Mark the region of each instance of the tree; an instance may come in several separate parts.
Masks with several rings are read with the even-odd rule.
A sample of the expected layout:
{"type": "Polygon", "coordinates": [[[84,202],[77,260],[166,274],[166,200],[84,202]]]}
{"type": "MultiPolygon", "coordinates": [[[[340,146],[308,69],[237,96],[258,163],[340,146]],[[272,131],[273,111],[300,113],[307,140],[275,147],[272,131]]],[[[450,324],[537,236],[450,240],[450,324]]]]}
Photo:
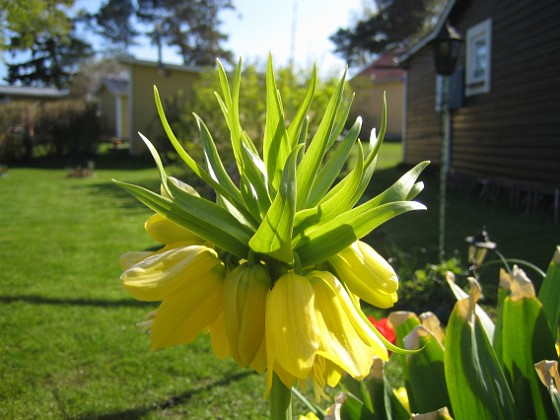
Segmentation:
{"type": "Polygon", "coordinates": [[[430,28],[434,17],[438,15],[445,2],[441,0],[417,0],[413,1],[403,0],[374,0],[376,12],[369,12],[363,20],[358,20],[352,28],[341,28],[329,38],[335,45],[335,53],[345,59],[349,65],[361,65],[373,55],[386,51],[398,51],[410,45],[430,28]]]}
{"type": "Polygon", "coordinates": [[[226,9],[233,9],[233,5],[230,0],[189,0],[185,1],[167,0],[107,0],[93,17],[98,29],[97,32],[111,43],[113,49],[122,55],[128,53],[128,49],[135,41],[138,35],[146,35],[154,45],[161,49],[163,44],[177,47],[185,65],[212,65],[217,57],[231,63],[232,53],[222,47],[222,43],[227,40],[227,35],[219,31],[220,24],[219,13],[226,9]],[[142,32],[137,28],[143,28],[142,32]]]}
{"type": "Polygon", "coordinates": [[[19,0],[17,1],[5,0],[0,3],[0,51],[18,49],[24,50],[31,47],[34,43],[37,34],[46,33],[55,34],[60,37],[64,37],[68,35],[72,28],[72,23],[68,16],[70,8],[73,7],[75,0],[52,0],[48,1],[40,0],[19,0]],[[13,37],[17,37],[17,45],[14,45],[13,37]]]}
{"type": "Polygon", "coordinates": [[[20,81],[23,85],[66,87],[82,61],[93,54],[91,46],[76,36],[75,29],[81,17],[81,11],[71,13],[74,6],[74,0],[23,0],[18,2],[8,1],[5,8],[0,11],[0,24],[3,30],[1,35],[2,49],[10,54],[16,62],[7,62],[8,72],[6,79],[11,85],[20,81]]]}
{"type": "Polygon", "coordinates": [[[220,24],[219,13],[225,9],[233,9],[233,5],[230,0],[192,0],[179,2],[174,0],[138,0],[138,6],[137,17],[143,22],[152,26],[148,34],[155,45],[165,41],[167,45],[177,47],[185,65],[196,65],[201,66],[214,64],[216,58],[220,58],[231,63],[232,53],[221,46],[222,42],[227,40],[227,35],[219,31],[220,24]]]}
{"type": "Polygon", "coordinates": [[[133,19],[137,9],[131,0],[109,0],[101,6],[98,12],[91,16],[97,25],[97,33],[109,41],[110,50],[117,52],[117,54],[124,55],[128,54],[129,47],[136,44],[135,39],[141,34],[134,25],[133,19]]]}
{"type": "Polygon", "coordinates": [[[74,36],[64,37],[47,34],[41,34],[36,36],[30,49],[31,59],[15,63],[7,63],[8,73],[6,79],[11,85],[18,81],[27,86],[53,86],[60,89],[68,86],[80,63],[94,53],[90,45],[74,36]]]}

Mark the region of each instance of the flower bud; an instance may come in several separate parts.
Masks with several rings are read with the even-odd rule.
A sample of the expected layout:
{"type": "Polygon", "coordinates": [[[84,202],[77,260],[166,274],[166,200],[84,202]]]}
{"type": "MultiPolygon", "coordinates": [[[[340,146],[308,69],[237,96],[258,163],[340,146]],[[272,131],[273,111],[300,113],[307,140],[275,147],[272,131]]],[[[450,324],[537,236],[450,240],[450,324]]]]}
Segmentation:
{"type": "Polygon", "coordinates": [[[360,241],[356,241],[351,245],[330,258],[329,261],[341,280],[347,285],[350,291],[358,296],[365,301],[380,308],[387,308],[392,307],[397,300],[398,279],[396,273],[389,263],[370,246],[364,242],[360,241]]]}
{"type": "Polygon", "coordinates": [[[245,366],[251,366],[258,371],[263,371],[266,366],[264,344],[266,298],[271,285],[271,278],[265,267],[260,264],[243,263],[230,272],[226,277],[224,285],[224,310],[226,330],[232,356],[237,362],[245,366]]]}

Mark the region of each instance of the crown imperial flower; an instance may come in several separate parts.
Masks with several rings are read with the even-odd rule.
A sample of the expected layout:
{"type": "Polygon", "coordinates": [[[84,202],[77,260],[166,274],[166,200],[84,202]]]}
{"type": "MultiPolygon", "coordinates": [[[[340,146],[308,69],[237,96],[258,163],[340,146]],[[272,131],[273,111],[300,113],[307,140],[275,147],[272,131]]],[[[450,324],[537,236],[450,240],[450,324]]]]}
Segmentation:
{"type": "Polygon", "coordinates": [[[158,167],[161,177],[160,194],[136,185],[114,181],[155,212],[145,224],[148,235],[164,245],[157,252],[128,252],[121,259],[123,285],[135,299],[162,302],[141,326],[150,331],[153,350],[190,342],[203,331],[210,334],[214,351],[221,358],[231,355],[237,363],[266,373],[268,391],[288,389],[296,383],[310,380],[317,398],[324,396],[325,385],[335,386],[345,372],[359,379],[369,374],[375,356],[387,360],[388,350],[401,352],[375,329],[360,309],[359,298],[384,309],[396,302],[397,278],[390,265],[369,246],[359,240],[378,226],[399,214],[425,208],[413,200],[424,187],[417,179],[428,162],[417,165],[381,194],[358,204],[373,174],[386,126],[386,117],[384,113],[378,138],[373,130],[370,140],[364,144],[357,138],[362,127],[359,117],[347,132],[343,132],[350,107],[343,94],[345,82],[343,76],[336,87],[314,134],[308,137],[307,116],[317,83],[315,70],[305,97],[287,124],[270,59],[266,74],[266,119],[261,152],[240,124],[241,62],[237,68],[231,86],[224,68],[217,62],[222,94],[216,94],[230,131],[232,148],[238,174],[233,178],[226,171],[211,134],[201,119],[196,117],[207,166],[200,166],[182,146],[167,121],[158,92],[155,88],[156,105],[164,128],[178,155],[198,177],[216,192],[216,202],[202,197],[190,186],[168,175],[154,146],[142,136],[158,167]],[[340,174],[352,150],[356,151],[356,165],[343,178],[340,174]]]}
{"type": "Polygon", "coordinates": [[[353,293],[359,296],[365,301],[380,308],[387,308],[392,307],[397,300],[398,278],[394,270],[389,263],[370,246],[366,243],[361,241],[356,241],[350,246],[346,248],[329,258],[329,261],[340,278],[344,282],[353,293]]]}

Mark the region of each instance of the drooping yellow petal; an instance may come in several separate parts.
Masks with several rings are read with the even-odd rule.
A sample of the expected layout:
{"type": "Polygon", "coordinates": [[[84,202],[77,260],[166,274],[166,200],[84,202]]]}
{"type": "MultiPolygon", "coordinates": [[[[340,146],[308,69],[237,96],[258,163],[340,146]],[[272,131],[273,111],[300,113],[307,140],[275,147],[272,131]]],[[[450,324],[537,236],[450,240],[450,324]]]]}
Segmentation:
{"type": "Polygon", "coordinates": [[[361,241],[357,241],[351,245],[330,258],[329,261],[336,271],[341,280],[346,284],[351,291],[365,301],[375,306],[382,308],[387,308],[392,307],[397,300],[398,278],[394,270],[389,263],[370,246],[366,243],[361,241]]]}
{"type": "Polygon", "coordinates": [[[247,366],[253,362],[264,340],[266,299],[271,283],[270,275],[264,266],[259,263],[255,264],[243,263],[227,274],[224,286],[224,300],[225,320],[228,337],[231,347],[232,357],[240,364],[247,366]]]}
{"type": "Polygon", "coordinates": [[[136,264],[148,257],[154,255],[154,252],[146,251],[140,251],[136,252],[132,251],[124,254],[120,256],[119,261],[120,268],[123,270],[127,270],[136,264]]]}
{"type": "Polygon", "coordinates": [[[147,219],[145,223],[145,229],[152,238],[161,243],[166,244],[171,244],[181,242],[191,245],[203,244],[204,240],[189,230],[172,221],[157,213],[147,219]]]}
{"type": "MultiPolygon", "coordinates": [[[[345,293],[338,280],[330,272],[316,271],[307,276],[315,291],[315,307],[317,323],[321,330],[318,354],[337,365],[356,379],[362,379],[369,374],[374,355],[374,351],[368,342],[363,340],[355,328],[344,305],[344,300],[340,298],[339,294],[345,293]]],[[[358,313],[350,315],[359,317],[358,313]]]]}
{"type": "Polygon", "coordinates": [[[230,349],[227,336],[225,322],[224,312],[222,311],[214,322],[209,329],[211,337],[212,348],[214,352],[219,359],[225,359],[230,353],[230,349]]]}
{"type": "Polygon", "coordinates": [[[195,245],[189,246],[182,246],[178,243],[176,247],[169,247],[166,251],[157,253],[144,259],[122,273],[121,280],[124,286],[135,299],[147,301],[160,301],[177,294],[181,290],[188,289],[190,285],[214,272],[219,275],[224,275],[224,269],[223,264],[214,250],[208,247],[195,245]]]}
{"type": "Polygon", "coordinates": [[[384,344],[372,330],[372,325],[359,313],[357,308],[353,304],[348,294],[338,279],[329,273],[326,275],[321,275],[322,279],[331,287],[337,296],[342,308],[346,314],[347,318],[362,341],[372,348],[373,355],[374,355],[386,361],[388,360],[388,352],[384,344]]]}
{"type": "Polygon", "coordinates": [[[240,283],[240,288],[245,290],[238,290],[240,298],[237,303],[242,303],[243,307],[239,308],[241,317],[240,316],[239,345],[238,343],[240,357],[243,363],[249,364],[253,361],[265,337],[265,323],[266,301],[271,282],[269,274],[262,266],[254,265],[252,268],[252,274],[248,281],[240,283]]]}
{"type": "Polygon", "coordinates": [[[157,314],[151,329],[152,350],[156,350],[179,344],[186,344],[192,342],[198,334],[213,324],[223,310],[223,275],[214,270],[202,277],[198,277],[193,281],[189,282],[189,287],[178,289],[177,293],[167,297],[158,308],[157,314]]]}
{"type": "Polygon", "coordinates": [[[266,338],[263,336],[258,350],[254,358],[249,365],[252,368],[259,373],[263,373],[267,366],[266,338]]]}
{"type": "MultiPolygon", "coordinates": [[[[314,291],[306,277],[297,274],[293,272],[289,272],[280,277],[268,295],[266,311],[266,339],[268,376],[267,381],[271,381],[272,371],[276,363],[291,376],[300,379],[306,379],[312,369],[320,339],[319,335],[322,331],[317,328],[314,307],[314,291]]],[[[284,385],[288,385],[283,379],[284,385]]],[[[280,380],[283,377],[279,374],[280,380]]]]}

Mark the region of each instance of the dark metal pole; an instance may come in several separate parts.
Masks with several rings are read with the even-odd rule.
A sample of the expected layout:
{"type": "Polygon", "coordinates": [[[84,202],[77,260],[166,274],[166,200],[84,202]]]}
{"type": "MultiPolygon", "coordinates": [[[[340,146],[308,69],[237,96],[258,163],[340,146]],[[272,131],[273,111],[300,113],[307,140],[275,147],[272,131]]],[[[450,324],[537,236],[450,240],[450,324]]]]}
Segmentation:
{"type": "Polygon", "coordinates": [[[442,76],[442,93],[441,116],[442,131],[440,157],[439,202],[439,221],[438,256],[441,263],[445,260],[446,218],[446,202],[447,180],[447,175],[449,168],[449,147],[450,125],[450,119],[448,101],[448,93],[449,75],[442,76]]]}

